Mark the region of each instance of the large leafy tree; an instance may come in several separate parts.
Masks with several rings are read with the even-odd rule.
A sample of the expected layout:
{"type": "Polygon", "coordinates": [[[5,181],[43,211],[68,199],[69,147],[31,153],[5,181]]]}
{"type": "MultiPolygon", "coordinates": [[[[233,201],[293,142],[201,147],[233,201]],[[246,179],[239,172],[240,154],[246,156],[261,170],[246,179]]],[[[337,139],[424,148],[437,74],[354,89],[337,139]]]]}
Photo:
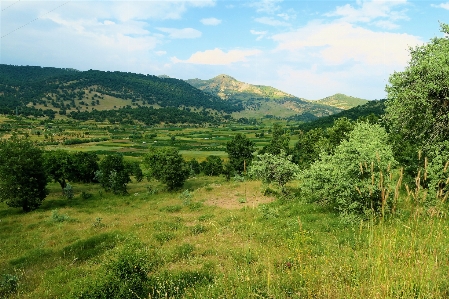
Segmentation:
{"type": "Polygon", "coordinates": [[[63,189],[67,186],[67,182],[73,170],[73,163],[71,155],[67,151],[63,150],[56,150],[54,151],[48,151],[44,153],[44,167],[47,172],[48,176],[54,181],[59,183],[62,189],[63,189]]]}
{"type": "Polygon", "coordinates": [[[167,190],[172,190],[181,188],[191,172],[187,164],[176,148],[153,148],[144,156],[143,163],[148,170],[148,177],[156,179],[167,185],[167,190]]]}
{"type": "Polygon", "coordinates": [[[111,191],[116,194],[127,194],[127,184],[131,181],[130,177],[129,168],[124,160],[122,155],[112,154],[104,157],[100,162],[99,167],[100,171],[99,180],[101,184],[105,189],[107,191],[111,191]]]}
{"type": "Polygon", "coordinates": [[[276,123],[273,127],[272,132],[272,138],[269,144],[264,146],[259,152],[260,155],[267,153],[274,155],[278,155],[283,151],[288,154],[290,151],[289,147],[290,137],[287,133],[284,132],[284,129],[282,125],[276,123]]]}
{"type": "Polygon", "coordinates": [[[230,166],[231,166],[233,170],[239,173],[243,173],[245,165],[248,166],[253,158],[253,153],[255,150],[255,144],[244,135],[238,132],[231,141],[227,142],[226,147],[226,152],[228,153],[230,166]]]}
{"type": "Polygon", "coordinates": [[[449,25],[441,23],[441,31],[447,35],[443,37],[435,37],[427,44],[410,49],[411,60],[405,70],[401,72],[396,72],[390,76],[386,90],[388,94],[388,99],[386,103],[386,113],[385,117],[391,127],[391,131],[399,136],[397,140],[411,141],[419,147],[435,144],[449,138],[449,25]]]}
{"type": "Polygon", "coordinates": [[[14,138],[10,140],[0,141],[0,201],[5,201],[11,207],[20,207],[27,212],[35,209],[41,205],[48,192],[46,188],[47,182],[47,176],[43,166],[43,154],[42,150],[36,146],[30,140],[14,138]]]}
{"type": "Polygon", "coordinates": [[[222,159],[218,156],[213,155],[209,155],[203,163],[201,163],[204,174],[210,176],[218,176],[223,173],[223,163],[222,159]]]}

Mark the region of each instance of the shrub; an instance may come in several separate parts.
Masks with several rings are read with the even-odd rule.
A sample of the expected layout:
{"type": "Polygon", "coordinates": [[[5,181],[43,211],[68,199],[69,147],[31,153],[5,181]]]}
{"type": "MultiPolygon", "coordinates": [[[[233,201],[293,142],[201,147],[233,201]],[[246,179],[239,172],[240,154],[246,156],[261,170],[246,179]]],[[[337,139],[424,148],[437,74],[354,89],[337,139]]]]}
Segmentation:
{"type": "Polygon", "coordinates": [[[349,139],[343,141],[335,150],[334,155],[322,154],[319,160],[313,163],[309,169],[302,172],[301,176],[303,192],[311,199],[315,201],[328,201],[334,204],[342,215],[359,215],[373,208],[376,212],[388,207],[387,196],[391,182],[391,168],[396,165],[393,155],[392,147],[388,143],[388,135],[382,126],[365,123],[358,123],[349,135],[349,139]]]}
{"type": "Polygon", "coordinates": [[[19,280],[17,276],[9,274],[4,274],[1,276],[0,283],[0,297],[6,296],[5,297],[5,298],[9,295],[16,292],[18,287],[18,280],[19,280]]]}
{"type": "Polygon", "coordinates": [[[286,156],[285,152],[281,151],[280,155],[275,155],[268,153],[262,155],[258,155],[256,160],[251,164],[249,171],[249,176],[257,179],[261,179],[264,184],[269,184],[275,182],[283,190],[286,183],[294,179],[298,175],[299,171],[299,167],[291,161],[292,157],[290,156],[286,156]]]}

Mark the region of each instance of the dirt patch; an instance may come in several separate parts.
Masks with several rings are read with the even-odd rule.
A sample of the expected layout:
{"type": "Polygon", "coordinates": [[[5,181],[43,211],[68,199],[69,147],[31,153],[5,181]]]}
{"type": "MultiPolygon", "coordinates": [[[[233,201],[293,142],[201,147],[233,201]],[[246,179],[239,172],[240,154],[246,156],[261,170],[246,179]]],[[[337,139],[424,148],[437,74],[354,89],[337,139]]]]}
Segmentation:
{"type": "Polygon", "coordinates": [[[243,182],[237,184],[225,185],[213,184],[203,188],[202,194],[205,199],[204,204],[216,206],[227,209],[239,209],[243,207],[250,207],[254,208],[261,204],[272,202],[276,199],[271,196],[264,196],[261,192],[259,182],[243,182]]]}

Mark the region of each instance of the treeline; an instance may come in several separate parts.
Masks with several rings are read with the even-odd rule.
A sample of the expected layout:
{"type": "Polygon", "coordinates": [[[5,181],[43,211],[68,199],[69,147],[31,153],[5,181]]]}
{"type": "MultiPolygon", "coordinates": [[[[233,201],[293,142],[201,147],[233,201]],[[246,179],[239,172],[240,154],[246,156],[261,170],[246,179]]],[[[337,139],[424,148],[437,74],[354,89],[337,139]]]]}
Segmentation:
{"type": "Polygon", "coordinates": [[[214,110],[221,113],[230,113],[243,110],[243,106],[235,101],[223,101],[218,97],[199,90],[182,80],[167,78],[160,78],[156,76],[121,72],[107,72],[94,70],[84,71],[78,71],[71,69],[64,69],[28,66],[16,66],[0,64],[0,114],[11,114],[18,113],[24,116],[50,116],[49,109],[40,110],[26,106],[31,103],[34,105],[39,104],[46,106],[50,105],[61,110],[59,114],[66,114],[66,110],[76,109],[75,100],[82,101],[81,105],[88,104],[92,106],[99,105],[106,95],[117,98],[127,100],[134,106],[155,105],[165,108],[169,107],[186,109],[188,111],[192,108],[214,110]],[[84,103],[85,98],[92,100],[84,103]]]}
{"type": "Polygon", "coordinates": [[[179,123],[185,124],[186,123],[193,124],[216,123],[222,119],[218,114],[214,115],[207,111],[207,110],[197,113],[170,107],[157,109],[150,107],[141,107],[137,109],[129,107],[124,107],[117,110],[93,110],[90,112],[86,111],[80,112],[72,111],[69,115],[71,118],[82,121],[90,120],[94,120],[98,122],[109,121],[110,123],[133,124],[135,120],[141,122],[147,125],[155,125],[163,122],[172,124],[179,123]]]}
{"type": "Polygon", "coordinates": [[[346,118],[351,121],[360,120],[368,120],[374,122],[378,119],[380,119],[385,112],[385,99],[370,101],[363,105],[357,106],[340,112],[336,114],[331,115],[318,118],[312,115],[308,115],[308,117],[303,115],[296,115],[288,118],[287,120],[292,121],[305,121],[305,123],[300,124],[297,128],[303,131],[309,131],[313,129],[320,128],[324,129],[332,127],[335,121],[340,118],[346,118]]]}

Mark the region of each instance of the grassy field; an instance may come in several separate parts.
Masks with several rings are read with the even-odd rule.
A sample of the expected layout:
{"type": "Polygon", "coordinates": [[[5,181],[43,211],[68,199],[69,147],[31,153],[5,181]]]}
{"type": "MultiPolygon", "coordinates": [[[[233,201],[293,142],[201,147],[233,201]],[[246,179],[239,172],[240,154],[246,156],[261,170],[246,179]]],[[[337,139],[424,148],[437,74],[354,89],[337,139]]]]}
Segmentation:
{"type": "MultiPolygon", "coordinates": [[[[6,298],[76,298],[89,291],[115,287],[114,269],[126,269],[126,265],[145,268],[147,298],[447,298],[449,294],[447,275],[449,268],[449,224],[445,213],[432,213],[423,206],[403,197],[396,216],[389,219],[367,221],[351,225],[343,224],[335,212],[324,205],[308,203],[295,196],[277,199],[273,196],[264,196],[259,181],[228,182],[216,177],[189,178],[184,191],[169,194],[156,182],[130,183],[128,196],[118,196],[103,192],[98,185],[74,185],[75,197],[71,200],[64,199],[57,184],[50,185],[51,194],[37,211],[25,214],[4,204],[0,204],[0,271],[2,296],[6,298]]],[[[296,192],[297,182],[290,185],[291,192],[296,192]]]]}

